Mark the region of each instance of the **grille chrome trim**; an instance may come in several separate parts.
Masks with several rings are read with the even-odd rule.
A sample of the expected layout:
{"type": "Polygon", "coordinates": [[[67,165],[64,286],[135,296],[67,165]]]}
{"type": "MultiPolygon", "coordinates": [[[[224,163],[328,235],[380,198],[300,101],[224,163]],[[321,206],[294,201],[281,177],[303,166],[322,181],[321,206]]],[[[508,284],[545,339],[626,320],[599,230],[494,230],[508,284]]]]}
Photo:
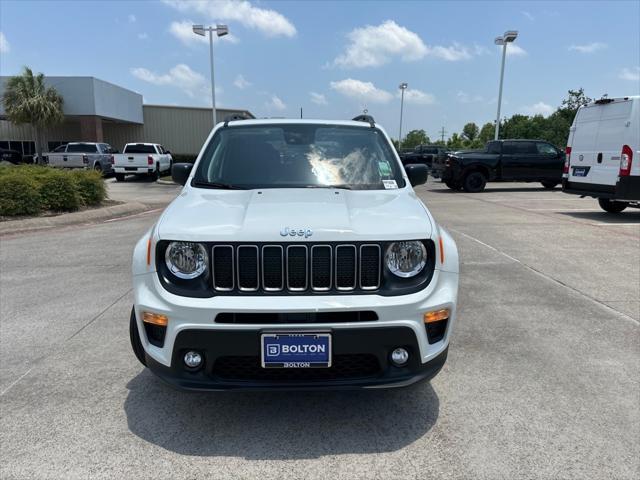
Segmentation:
{"type": "Polygon", "coordinates": [[[282,245],[271,244],[262,246],[260,259],[262,268],[261,269],[261,285],[263,290],[268,292],[272,292],[283,291],[285,284],[285,260],[284,249],[282,245]],[[264,266],[264,252],[265,248],[276,248],[280,249],[281,278],[280,288],[266,287],[264,276],[265,269],[264,266]]]}
{"type": "Polygon", "coordinates": [[[308,247],[305,245],[288,245],[286,251],[286,278],[287,290],[294,292],[298,292],[307,290],[309,282],[308,265],[309,254],[308,253],[308,247]],[[303,248],[305,252],[305,283],[304,287],[291,287],[289,281],[290,276],[289,273],[289,250],[295,248],[303,248]]]}
{"type": "Polygon", "coordinates": [[[359,263],[360,267],[359,274],[360,272],[359,279],[360,289],[365,290],[375,290],[379,288],[381,284],[382,258],[382,254],[380,244],[361,244],[359,251],[359,263]],[[365,286],[362,282],[362,271],[363,273],[362,264],[362,249],[365,247],[373,247],[377,248],[378,254],[378,277],[376,285],[371,285],[365,286]]]}
{"type": "Polygon", "coordinates": [[[236,260],[236,265],[238,290],[245,292],[254,292],[259,290],[260,286],[260,270],[259,266],[260,262],[258,257],[259,255],[259,249],[257,245],[239,245],[236,250],[237,250],[235,258],[236,260]],[[240,255],[241,249],[251,249],[255,250],[256,262],[256,287],[243,287],[241,284],[240,255]]]}
{"type": "Polygon", "coordinates": [[[222,292],[229,292],[234,290],[235,284],[235,264],[234,260],[235,256],[235,248],[231,245],[215,245],[212,249],[212,256],[211,263],[212,267],[215,263],[215,252],[217,248],[227,248],[231,249],[231,287],[229,288],[216,286],[216,277],[215,272],[212,268],[212,279],[214,290],[222,292]]]}
{"type": "Polygon", "coordinates": [[[321,244],[317,245],[313,245],[311,248],[310,267],[310,281],[312,290],[318,292],[330,291],[333,284],[333,250],[331,245],[325,244],[321,244]],[[313,284],[313,267],[314,249],[318,248],[329,248],[329,285],[326,287],[315,287],[313,284]]]}
{"type": "Polygon", "coordinates": [[[354,290],[357,286],[358,280],[358,250],[356,246],[352,244],[343,244],[335,246],[335,257],[334,255],[335,269],[334,267],[336,273],[335,284],[336,289],[340,291],[350,291],[354,290]],[[354,281],[353,286],[339,286],[337,276],[339,272],[337,263],[338,261],[338,253],[341,248],[349,248],[353,249],[354,253],[354,281]]]}

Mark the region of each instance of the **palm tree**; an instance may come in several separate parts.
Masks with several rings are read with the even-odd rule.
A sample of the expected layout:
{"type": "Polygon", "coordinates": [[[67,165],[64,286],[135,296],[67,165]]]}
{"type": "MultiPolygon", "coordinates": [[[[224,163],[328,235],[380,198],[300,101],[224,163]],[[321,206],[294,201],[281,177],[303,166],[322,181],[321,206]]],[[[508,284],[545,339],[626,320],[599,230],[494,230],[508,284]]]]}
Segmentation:
{"type": "Polygon", "coordinates": [[[62,122],[64,118],[63,109],[63,99],[53,87],[46,87],[44,83],[44,76],[41,72],[35,76],[30,68],[24,67],[22,74],[8,79],[2,99],[6,116],[14,124],[31,123],[34,134],[34,139],[38,159],[42,159],[42,134],[44,129],[62,122]]]}

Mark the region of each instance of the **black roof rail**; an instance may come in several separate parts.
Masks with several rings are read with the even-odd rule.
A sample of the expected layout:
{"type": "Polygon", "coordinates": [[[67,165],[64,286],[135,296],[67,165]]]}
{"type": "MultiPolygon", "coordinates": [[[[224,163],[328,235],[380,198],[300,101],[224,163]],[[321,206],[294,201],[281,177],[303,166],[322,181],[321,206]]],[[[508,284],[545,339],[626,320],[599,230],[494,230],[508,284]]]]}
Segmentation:
{"type": "Polygon", "coordinates": [[[357,116],[352,119],[354,121],[365,122],[369,123],[372,128],[376,127],[375,126],[375,122],[374,118],[370,115],[367,115],[363,114],[357,116]]]}
{"type": "Polygon", "coordinates": [[[224,121],[224,127],[227,127],[229,122],[232,121],[248,120],[252,118],[247,115],[242,113],[236,113],[229,115],[225,116],[224,121]]]}

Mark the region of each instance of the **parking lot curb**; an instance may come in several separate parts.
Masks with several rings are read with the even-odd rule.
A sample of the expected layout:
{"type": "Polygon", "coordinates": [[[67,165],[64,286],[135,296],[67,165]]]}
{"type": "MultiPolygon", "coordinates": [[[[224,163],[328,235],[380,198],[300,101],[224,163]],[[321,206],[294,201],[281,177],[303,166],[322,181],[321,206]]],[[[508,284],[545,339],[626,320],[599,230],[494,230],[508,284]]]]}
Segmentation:
{"type": "Polygon", "coordinates": [[[167,185],[176,185],[176,183],[172,181],[170,181],[158,179],[157,182],[157,183],[167,185]]]}
{"type": "Polygon", "coordinates": [[[60,215],[48,217],[38,217],[25,219],[4,221],[0,223],[0,236],[57,227],[102,221],[123,216],[140,213],[154,208],[136,201],[127,203],[76,212],[66,213],[60,215]]]}

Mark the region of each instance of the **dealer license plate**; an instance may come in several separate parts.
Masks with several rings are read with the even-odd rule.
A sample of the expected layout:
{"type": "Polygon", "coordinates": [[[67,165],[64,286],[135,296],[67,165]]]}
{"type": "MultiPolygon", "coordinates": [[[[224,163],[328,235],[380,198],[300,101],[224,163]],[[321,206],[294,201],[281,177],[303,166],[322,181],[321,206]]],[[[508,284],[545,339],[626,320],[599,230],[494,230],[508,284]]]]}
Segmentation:
{"type": "Polygon", "coordinates": [[[584,177],[586,176],[588,171],[586,167],[574,167],[573,172],[573,176],[576,177],[584,177]]]}
{"type": "Polygon", "coordinates": [[[266,333],[261,335],[261,362],[263,368],[327,368],[331,366],[331,333],[308,333],[266,333]]]}

